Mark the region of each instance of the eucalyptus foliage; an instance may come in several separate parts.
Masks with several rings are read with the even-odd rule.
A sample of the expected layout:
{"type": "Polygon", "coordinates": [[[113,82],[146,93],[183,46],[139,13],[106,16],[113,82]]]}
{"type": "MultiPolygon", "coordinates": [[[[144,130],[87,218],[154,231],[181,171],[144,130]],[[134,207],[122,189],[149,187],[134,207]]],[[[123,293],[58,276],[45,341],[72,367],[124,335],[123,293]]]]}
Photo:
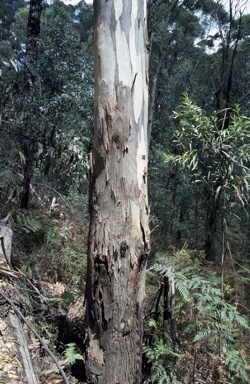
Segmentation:
{"type": "Polygon", "coordinates": [[[190,174],[192,182],[200,184],[217,199],[223,192],[232,197],[237,196],[242,204],[248,201],[249,188],[250,134],[250,118],[240,114],[240,107],[236,105],[229,115],[227,110],[216,112],[211,116],[207,116],[203,110],[196,104],[190,100],[187,94],[186,94],[178,112],[174,112],[174,117],[179,120],[180,128],[175,133],[175,141],[179,153],[175,155],[169,153],[164,155],[166,162],[177,163],[187,170],[190,174]],[[228,119],[230,119],[230,124],[226,124],[228,119]]]}
{"type": "Polygon", "coordinates": [[[37,90],[37,96],[39,123],[42,128],[38,158],[44,168],[44,174],[50,175],[65,186],[70,187],[73,178],[77,181],[84,173],[89,165],[87,155],[89,148],[92,119],[93,86],[92,73],[92,64],[88,62],[91,54],[86,52],[76,27],[74,17],[67,6],[61,3],[56,3],[44,10],[42,20],[41,41],[39,51],[38,69],[40,78],[40,83],[37,90]]]}
{"type": "Polygon", "coordinates": [[[165,161],[186,175],[192,188],[196,187],[202,207],[205,212],[204,225],[204,248],[207,259],[212,260],[216,259],[215,247],[216,231],[219,217],[226,223],[230,213],[238,215],[239,206],[246,207],[249,201],[250,147],[250,119],[241,113],[238,104],[233,108],[215,112],[209,115],[185,94],[184,99],[177,112],[174,112],[174,117],[178,123],[178,127],[175,131],[174,138],[175,149],[164,154],[165,161]]]}

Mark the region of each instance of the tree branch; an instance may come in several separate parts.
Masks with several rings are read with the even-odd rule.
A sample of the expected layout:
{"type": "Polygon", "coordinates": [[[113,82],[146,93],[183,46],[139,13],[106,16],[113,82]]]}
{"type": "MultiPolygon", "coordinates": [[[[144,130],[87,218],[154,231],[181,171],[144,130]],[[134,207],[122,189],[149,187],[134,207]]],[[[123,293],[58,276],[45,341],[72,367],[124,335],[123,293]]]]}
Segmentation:
{"type": "Polygon", "coordinates": [[[12,300],[5,295],[6,294],[1,291],[0,290],[0,295],[7,301],[15,312],[23,321],[27,326],[33,333],[39,341],[43,347],[43,348],[50,356],[53,360],[57,367],[65,383],[66,384],[70,384],[65,374],[65,373],[61,367],[59,362],[56,357],[41,337],[28,321],[26,319],[21,312],[15,305],[12,300]]]}

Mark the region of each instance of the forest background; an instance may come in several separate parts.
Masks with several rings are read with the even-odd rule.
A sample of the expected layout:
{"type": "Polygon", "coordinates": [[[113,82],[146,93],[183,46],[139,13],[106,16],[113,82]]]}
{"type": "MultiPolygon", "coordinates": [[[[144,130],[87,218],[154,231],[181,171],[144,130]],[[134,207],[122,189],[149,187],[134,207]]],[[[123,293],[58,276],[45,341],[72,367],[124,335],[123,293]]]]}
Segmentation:
{"type": "MultiPolygon", "coordinates": [[[[151,214],[151,252],[149,256],[145,321],[143,373],[145,382],[160,383],[248,383],[249,361],[249,237],[250,73],[250,16],[247,12],[247,2],[231,1],[166,1],[148,0],[148,8],[150,101],[149,110],[150,149],[149,172],[149,194],[151,214]]],[[[0,122],[1,128],[0,151],[0,196],[1,218],[11,212],[11,222],[14,233],[13,264],[25,274],[17,279],[25,309],[35,318],[35,325],[58,356],[62,356],[72,382],[84,382],[84,316],[83,295],[85,286],[88,225],[89,158],[91,153],[93,120],[93,76],[92,5],[82,1],[73,6],[57,1],[50,5],[43,3],[37,60],[32,79],[32,99],[25,88],[25,54],[27,41],[28,3],[22,0],[2,0],[0,11],[0,122]],[[24,201],[25,183],[25,170],[28,164],[32,167],[29,198],[24,201]],[[24,136],[23,128],[28,120],[31,128],[24,136]],[[32,282],[33,288],[27,287],[27,278],[32,282]]],[[[42,355],[38,346],[34,357],[39,361],[41,382],[56,380],[56,370],[50,369],[50,361],[42,355]]]]}

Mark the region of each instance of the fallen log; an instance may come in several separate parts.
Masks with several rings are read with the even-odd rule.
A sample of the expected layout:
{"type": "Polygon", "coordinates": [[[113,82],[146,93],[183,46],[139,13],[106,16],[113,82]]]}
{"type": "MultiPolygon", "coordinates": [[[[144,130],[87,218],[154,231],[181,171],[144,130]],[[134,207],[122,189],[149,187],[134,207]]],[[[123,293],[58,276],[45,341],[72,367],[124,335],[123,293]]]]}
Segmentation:
{"type": "Polygon", "coordinates": [[[11,256],[12,241],[13,233],[10,227],[9,219],[9,215],[4,219],[0,221],[0,291],[3,294],[0,294],[0,383],[17,383],[38,384],[39,382],[35,372],[32,360],[30,355],[27,338],[24,332],[20,318],[15,311],[11,308],[10,301],[12,300],[18,303],[19,299],[19,295],[15,279],[16,275],[14,270],[12,269],[11,256]]]}

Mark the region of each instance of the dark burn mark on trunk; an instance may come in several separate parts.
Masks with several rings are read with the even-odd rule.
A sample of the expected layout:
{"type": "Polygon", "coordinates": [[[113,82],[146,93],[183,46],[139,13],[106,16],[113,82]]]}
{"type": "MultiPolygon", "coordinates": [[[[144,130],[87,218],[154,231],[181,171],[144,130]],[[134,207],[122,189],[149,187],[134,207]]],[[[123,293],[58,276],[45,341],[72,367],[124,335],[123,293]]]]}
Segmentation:
{"type": "Polygon", "coordinates": [[[122,258],[125,258],[126,254],[127,251],[129,247],[128,246],[126,243],[127,242],[122,242],[120,248],[120,254],[122,258]]]}
{"type": "Polygon", "coordinates": [[[112,137],[113,142],[116,144],[117,149],[121,148],[120,147],[120,138],[118,134],[114,134],[112,137]]]}
{"type": "Polygon", "coordinates": [[[95,275],[94,290],[94,297],[96,318],[98,318],[98,326],[100,334],[101,332],[107,330],[108,325],[108,321],[112,318],[112,313],[111,306],[112,302],[110,290],[111,282],[110,276],[108,272],[108,264],[106,256],[102,260],[98,255],[94,260],[95,269],[96,273],[95,275]]]}

